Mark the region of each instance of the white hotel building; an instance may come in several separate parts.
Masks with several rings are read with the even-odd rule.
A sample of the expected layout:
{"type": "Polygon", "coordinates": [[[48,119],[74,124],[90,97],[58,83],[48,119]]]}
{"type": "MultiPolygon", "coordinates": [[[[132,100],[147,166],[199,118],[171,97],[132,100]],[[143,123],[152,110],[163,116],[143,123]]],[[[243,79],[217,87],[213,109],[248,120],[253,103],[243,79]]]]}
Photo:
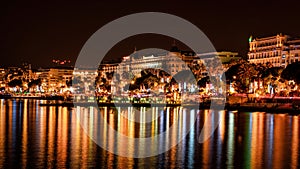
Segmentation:
{"type": "Polygon", "coordinates": [[[300,38],[291,38],[293,37],[286,35],[278,34],[275,36],[260,38],[254,38],[254,40],[251,36],[249,39],[249,45],[248,60],[252,63],[256,63],[254,64],[260,63],[265,64],[269,62],[272,63],[273,66],[278,67],[285,67],[289,64],[295,62],[300,61],[300,38]]]}
{"type": "Polygon", "coordinates": [[[181,51],[174,45],[170,51],[170,52],[164,54],[158,55],[150,55],[137,57],[133,56],[125,56],[120,64],[103,64],[99,67],[101,72],[116,72],[120,74],[124,72],[132,72],[134,75],[139,77],[142,70],[151,68],[154,69],[158,69],[163,68],[165,72],[167,70],[172,76],[179,72],[183,70],[189,70],[189,66],[196,63],[200,64],[203,63],[208,62],[216,58],[219,58],[223,64],[228,63],[233,60],[238,60],[242,58],[235,52],[224,51],[220,52],[216,52],[196,54],[193,52],[185,51],[181,51]]]}
{"type": "MultiPolygon", "coordinates": [[[[161,69],[169,73],[173,77],[178,73],[184,70],[188,70],[195,65],[199,65],[209,63],[213,63],[215,59],[219,59],[224,64],[231,63],[229,62],[233,60],[237,60],[241,59],[236,52],[227,52],[229,51],[217,52],[205,53],[197,54],[193,52],[185,51],[181,51],[174,45],[170,51],[160,55],[142,55],[138,56],[134,54],[129,56],[125,56],[120,64],[104,64],[100,65],[99,73],[110,73],[114,72],[120,75],[121,81],[117,82],[120,86],[124,86],[124,84],[127,84],[129,79],[122,79],[122,74],[125,72],[131,72],[137,77],[141,77],[141,71],[147,69],[161,69]]],[[[208,73],[207,71],[215,72],[215,70],[204,70],[200,73],[204,75],[208,73]]],[[[168,77],[165,79],[161,79],[164,81],[169,81],[168,77]]],[[[112,87],[112,91],[116,91],[113,85],[112,87]]],[[[217,70],[217,67],[209,67],[212,68],[217,70]]],[[[227,69],[223,65],[222,69],[227,69]]],[[[216,66],[215,64],[211,66],[216,66]]]]}

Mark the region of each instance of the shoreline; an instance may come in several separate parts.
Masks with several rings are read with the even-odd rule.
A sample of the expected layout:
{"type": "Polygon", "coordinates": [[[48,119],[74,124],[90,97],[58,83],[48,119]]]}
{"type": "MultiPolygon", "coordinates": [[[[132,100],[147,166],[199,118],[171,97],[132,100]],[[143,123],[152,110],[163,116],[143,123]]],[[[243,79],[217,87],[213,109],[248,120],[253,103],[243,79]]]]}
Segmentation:
{"type": "MultiPolygon", "coordinates": [[[[227,103],[225,105],[214,105],[218,108],[220,106],[220,110],[234,111],[247,112],[263,112],[275,114],[286,113],[298,115],[300,114],[300,105],[295,105],[292,103],[277,102],[275,103],[239,103],[231,104],[227,103]]],[[[210,102],[203,103],[198,103],[178,104],[174,104],[170,103],[166,104],[162,103],[151,103],[153,104],[147,103],[120,103],[102,102],[100,103],[96,103],[98,107],[179,107],[192,108],[196,108],[200,110],[207,109],[211,109],[210,102]]],[[[32,99],[41,100],[54,101],[56,102],[41,103],[38,105],[47,107],[50,106],[59,106],[71,108],[77,106],[95,106],[95,102],[74,102],[69,99],[64,101],[64,97],[60,96],[52,96],[48,97],[40,96],[13,96],[5,97],[1,96],[0,99],[32,99]]]]}
{"type": "MultiPolygon", "coordinates": [[[[99,104],[92,102],[63,102],[61,103],[41,103],[40,106],[60,106],[65,107],[72,108],[76,106],[89,107],[89,106],[108,107],[177,107],[192,108],[196,108],[200,110],[206,109],[210,109],[211,108],[210,104],[206,103],[194,104],[196,103],[186,104],[163,104],[157,103],[153,104],[147,103],[97,103],[99,104]]],[[[221,110],[231,111],[248,112],[263,112],[275,114],[280,114],[285,113],[297,115],[300,115],[300,110],[292,107],[287,107],[285,103],[281,103],[282,107],[278,106],[271,107],[268,105],[255,104],[248,105],[250,104],[239,104],[233,105],[225,104],[225,106],[220,105],[216,105],[216,107],[220,106],[221,110]]],[[[271,103],[274,104],[276,103],[271,103]]]]}

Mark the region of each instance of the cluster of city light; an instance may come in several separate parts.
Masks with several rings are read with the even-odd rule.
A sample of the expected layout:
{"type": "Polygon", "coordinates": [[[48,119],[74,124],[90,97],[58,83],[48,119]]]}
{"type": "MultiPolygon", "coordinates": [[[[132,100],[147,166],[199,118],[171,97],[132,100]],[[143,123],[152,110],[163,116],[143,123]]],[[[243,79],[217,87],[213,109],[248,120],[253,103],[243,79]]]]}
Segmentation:
{"type": "MultiPolygon", "coordinates": [[[[175,103],[180,102],[182,92],[191,93],[197,95],[201,98],[216,96],[226,90],[227,94],[244,93],[250,93],[257,97],[262,96],[270,96],[278,94],[287,96],[292,92],[298,92],[298,85],[293,79],[280,81],[280,74],[282,70],[278,71],[279,77],[266,77],[262,78],[260,73],[253,73],[259,67],[265,68],[264,71],[271,68],[281,66],[283,70],[287,65],[298,61],[299,51],[298,40],[290,40],[289,36],[280,34],[276,36],[264,38],[255,38],[251,37],[249,40],[249,51],[248,56],[249,62],[242,60],[237,53],[231,52],[220,52],[197,54],[190,56],[186,56],[179,51],[172,51],[165,55],[157,56],[152,55],[133,59],[130,58],[134,56],[125,56],[121,64],[114,63],[100,65],[97,71],[87,69],[78,71],[71,68],[55,67],[55,68],[32,70],[30,64],[24,64],[23,67],[11,67],[6,69],[0,68],[0,90],[2,94],[7,93],[14,95],[60,95],[69,96],[78,94],[91,96],[95,93],[100,102],[124,101],[125,102],[138,100],[141,102],[147,102],[163,100],[175,103]],[[186,82],[169,83],[176,73],[189,69],[193,72],[197,84],[186,82]],[[141,84],[137,84],[137,79],[141,77],[141,72],[146,69],[153,69],[152,74],[158,81],[154,82],[150,85],[145,82],[141,84]],[[226,77],[226,81],[223,77],[218,75],[218,70],[221,69],[225,72],[235,65],[243,65],[242,73],[237,72],[231,77],[226,77]],[[168,62],[167,68],[171,75],[165,75],[161,76],[157,66],[167,64],[164,62],[168,62]],[[206,70],[207,66],[214,67],[213,63],[216,58],[220,59],[223,64],[222,68],[215,68],[212,70],[206,70]],[[218,86],[212,85],[211,81],[211,77],[222,83],[218,86]],[[133,89],[125,89],[126,85],[132,86],[139,85],[133,89]],[[209,80],[199,83],[203,79],[208,77],[208,72],[210,72],[209,80]],[[122,77],[126,74],[132,73],[134,77],[122,77]],[[171,56],[175,56],[183,60],[178,61],[174,60],[171,56]],[[286,47],[291,48],[290,53],[286,53],[286,47]],[[71,81],[76,81],[75,86],[71,81]],[[287,42],[293,45],[287,46],[287,42]],[[120,78],[116,80],[116,75],[120,78]],[[245,91],[240,89],[245,87],[245,91]],[[240,84],[244,81],[243,86],[240,84]],[[276,61],[280,58],[280,62],[276,61]],[[219,86],[227,86],[225,88],[219,86]],[[159,99],[152,99],[155,97],[159,99]]],[[[53,60],[53,63],[62,64],[72,62],[69,60],[53,60]]],[[[192,100],[196,98],[189,98],[192,100]]]]}

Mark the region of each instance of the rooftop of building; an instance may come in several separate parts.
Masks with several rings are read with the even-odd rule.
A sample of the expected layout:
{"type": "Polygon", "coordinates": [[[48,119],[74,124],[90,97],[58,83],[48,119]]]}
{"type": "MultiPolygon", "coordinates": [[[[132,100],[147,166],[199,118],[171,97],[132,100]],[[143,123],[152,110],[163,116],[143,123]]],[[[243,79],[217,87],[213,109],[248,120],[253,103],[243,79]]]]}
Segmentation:
{"type": "Polygon", "coordinates": [[[257,41],[264,41],[276,39],[278,37],[288,38],[286,39],[289,41],[300,40],[300,37],[288,35],[286,34],[278,33],[280,34],[264,37],[258,37],[252,38],[252,35],[249,39],[250,42],[257,41]]]}
{"type": "Polygon", "coordinates": [[[284,35],[286,34],[278,33],[280,34],[270,36],[262,37],[257,37],[253,38],[252,35],[249,39],[249,41],[262,41],[276,39],[278,37],[291,37],[288,35],[284,35]]]}
{"type": "Polygon", "coordinates": [[[203,53],[197,54],[197,57],[205,57],[203,58],[208,57],[213,57],[217,56],[222,57],[238,57],[238,53],[237,52],[225,51],[221,51],[219,52],[215,52],[203,53]]]}

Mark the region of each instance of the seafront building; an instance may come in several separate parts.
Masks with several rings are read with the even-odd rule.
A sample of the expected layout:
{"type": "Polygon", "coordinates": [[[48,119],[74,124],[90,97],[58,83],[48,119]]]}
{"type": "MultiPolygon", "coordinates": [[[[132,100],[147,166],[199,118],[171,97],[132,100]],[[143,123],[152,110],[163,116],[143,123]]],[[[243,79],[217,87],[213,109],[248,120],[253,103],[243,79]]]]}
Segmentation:
{"type": "Polygon", "coordinates": [[[299,55],[300,57],[300,38],[295,38],[288,35],[278,34],[275,36],[266,37],[260,38],[254,38],[250,37],[249,40],[249,46],[248,59],[250,63],[254,63],[256,64],[260,63],[265,64],[269,62],[270,63],[275,67],[286,67],[287,65],[300,60],[299,55]]]}
{"type": "Polygon", "coordinates": [[[93,69],[89,69],[87,68],[83,69],[79,69],[75,68],[73,72],[73,79],[71,91],[74,93],[78,93],[93,94],[93,90],[95,87],[95,83],[97,75],[98,77],[98,72],[93,69]],[[88,90],[91,93],[87,93],[88,90]]]}
{"type": "Polygon", "coordinates": [[[50,68],[48,76],[48,91],[51,92],[55,92],[62,91],[64,87],[65,89],[67,86],[67,82],[72,80],[73,74],[73,68],[71,67],[59,67],[55,68],[50,68]]]}
{"type": "Polygon", "coordinates": [[[169,72],[172,76],[179,72],[185,70],[189,69],[191,67],[195,64],[199,64],[199,65],[208,63],[216,59],[220,59],[220,60],[224,67],[232,61],[241,59],[237,52],[223,51],[219,52],[201,53],[197,54],[193,52],[185,51],[181,51],[175,46],[173,46],[170,51],[170,52],[162,54],[157,54],[138,56],[135,54],[123,57],[122,62],[118,64],[115,63],[111,64],[104,64],[100,65],[100,72],[109,73],[114,72],[118,72],[120,75],[124,72],[132,72],[135,76],[140,77],[141,75],[141,71],[147,69],[162,69],[167,72],[169,72]]]}
{"type": "MultiPolygon", "coordinates": [[[[216,58],[217,59],[222,63],[224,73],[229,67],[232,61],[236,61],[242,59],[242,58],[237,52],[225,51],[219,51],[221,52],[217,52],[201,53],[196,55],[198,60],[202,61],[202,62],[207,64],[210,63],[216,62],[216,58]]],[[[213,67],[215,66],[210,66],[213,67]]]]}
{"type": "MultiPolygon", "coordinates": [[[[141,72],[146,69],[151,69],[153,74],[160,72],[156,70],[162,70],[168,73],[173,77],[178,73],[182,71],[187,70],[198,71],[193,73],[199,74],[204,77],[208,75],[208,72],[210,72],[210,76],[218,76],[218,69],[222,69],[222,71],[226,71],[230,62],[235,61],[242,58],[235,52],[226,51],[205,53],[196,53],[188,51],[183,51],[179,50],[176,46],[173,46],[170,51],[162,54],[141,55],[135,52],[131,55],[123,57],[121,63],[105,64],[100,65],[99,74],[105,74],[114,72],[115,74],[119,74],[120,80],[116,80],[116,79],[112,81],[111,92],[117,92],[119,88],[122,93],[123,88],[126,84],[130,83],[131,79],[125,76],[125,77],[121,76],[125,73],[131,72],[136,78],[141,77],[141,72]],[[217,67],[213,64],[217,61],[214,59],[218,59],[222,63],[221,67],[217,67]],[[193,70],[196,65],[198,70],[193,70]],[[201,67],[199,71],[199,66],[201,67]]],[[[188,84],[179,84],[179,89],[189,90],[188,84]]],[[[167,76],[165,76],[160,79],[163,82],[167,82],[171,79],[167,76]]],[[[195,86],[190,86],[192,92],[195,86]]]]}
{"type": "Polygon", "coordinates": [[[237,60],[241,59],[241,58],[237,52],[223,51],[219,52],[217,52],[203,53],[197,54],[197,58],[200,58],[204,60],[205,61],[211,60],[215,58],[219,58],[221,60],[222,64],[227,64],[233,60],[237,60]]]}
{"type": "Polygon", "coordinates": [[[173,46],[170,51],[170,52],[158,54],[145,55],[141,55],[136,52],[135,52],[131,55],[123,57],[121,63],[105,64],[100,65],[100,71],[106,73],[116,72],[120,74],[122,74],[125,72],[132,72],[135,76],[140,77],[141,75],[141,71],[147,69],[160,69],[173,75],[183,70],[186,70],[190,64],[192,64],[193,61],[197,60],[196,56],[194,52],[181,51],[175,46],[173,46]]]}
{"type": "Polygon", "coordinates": [[[43,92],[48,91],[49,79],[49,68],[42,68],[38,69],[38,70],[34,72],[34,79],[39,79],[41,80],[41,84],[40,88],[41,92],[43,92]]]}
{"type": "Polygon", "coordinates": [[[31,80],[41,79],[39,80],[41,81],[40,88],[36,91],[39,92],[47,92],[51,93],[55,92],[63,92],[67,90],[69,90],[68,87],[67,83],[71,81],[73,77],[73,67],[55,67],[51,68],[40,68],[33,72],[32,78],[31,80]]]}
{"type": "Polygon", "coordinates": [[[1,89],[5,88],[6,84],[5,80],[5,76],[6,72],[4,68],[0,68],[0,87],[1,89]]]}

